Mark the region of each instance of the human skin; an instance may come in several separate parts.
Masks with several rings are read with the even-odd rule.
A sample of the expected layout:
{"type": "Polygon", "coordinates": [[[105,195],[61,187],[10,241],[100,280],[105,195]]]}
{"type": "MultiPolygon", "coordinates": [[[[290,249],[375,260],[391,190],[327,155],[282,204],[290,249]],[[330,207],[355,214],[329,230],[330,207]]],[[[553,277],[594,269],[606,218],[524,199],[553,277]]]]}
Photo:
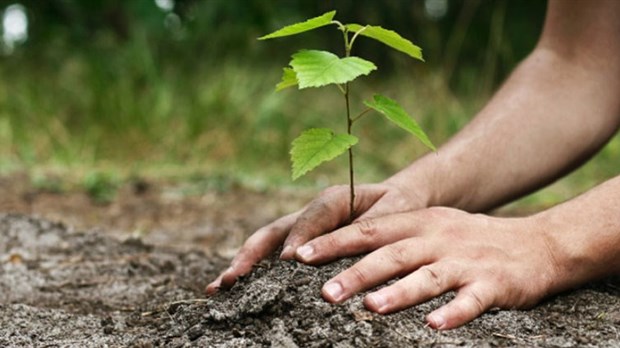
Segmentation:
{"type": "Polygon", "coordinates": [[[428,154],[382,183],[358,186],[355,204],[356,220],[348,226],[348,189],[343,186],[329,188],[303,209],[258,230],[245,243],[226,271],[207,287],[207,294],[232,286],[238,277],[251,271],[253,265],[283,245],[282,259],[294,259],[309,264],[320,264],[342,257],[371,252],[361,260],[326,283],[322,289],[323,298],[335,304],[344,301],[357,292],[377,286],[395,278],[399,280],[364,297],[366,308],[381,313],[388,313],[412,306],[451,290],[458,292],[452,301],[429,314],[426,319],[431,327],[439,329],[454,328],[472,320],[491,308],[528,308],[547,296],[611,274],[620,274],[620,175],[578,197],[532,216],[513,218],[501,218],[480,214],[550,183],[578,166],[604,145],[620,126],[620,0],[593,1],[549,1],[544,29],[536,48],[519,66],[486,106],[470,123],[435,153],[428,154]]]}

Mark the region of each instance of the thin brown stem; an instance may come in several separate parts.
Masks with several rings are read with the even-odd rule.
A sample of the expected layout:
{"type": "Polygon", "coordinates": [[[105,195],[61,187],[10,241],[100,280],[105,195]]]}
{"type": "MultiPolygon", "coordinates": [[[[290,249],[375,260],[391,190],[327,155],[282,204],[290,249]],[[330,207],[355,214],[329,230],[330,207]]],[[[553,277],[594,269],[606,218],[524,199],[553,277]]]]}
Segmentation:
{"type": "MultiPolygon", "coordinates": [[[[354,205],[355,199],[354,173],[353,152],[352,147],[349,147],[348,151],[349,163],[349,178],[350,190],[349,219],[349,223],[353,222],[355,215],[355,209],[354,205]]],[[[350,113],[349,91],[349,87],[348,82],[345,86],[345,96],[347,119],[347,132],[350,136],[352,133],[352,128],[353,120],[350,113]]]]}
{"type": "MultiPolygon", "coordinates": [[[[355,215],[355,193],[354,174],[353,151],[351,146],[348,150],[349,164],[349,181],[350,191],[349,214],[349,223],[353,222],[355,215]]],[[[347,125],[347,133],[352,136],[352,126],[354,121],[351,117],[349,91],[350,93],[349,83],[345,83],[344,88],[344,95],[346,107],[347,125]]],[[[349,41],[348,32],[345,26],[343,32],[345,51],[345,56],[348,57],[350,56],[352,46],[349,41]]]]}
{"type": "Polygon", "coordinates": [[[368,108],[353,118],[351,119],[352,123],[354,123],[369,112],[373,110],[374,109],[368,108]]]}

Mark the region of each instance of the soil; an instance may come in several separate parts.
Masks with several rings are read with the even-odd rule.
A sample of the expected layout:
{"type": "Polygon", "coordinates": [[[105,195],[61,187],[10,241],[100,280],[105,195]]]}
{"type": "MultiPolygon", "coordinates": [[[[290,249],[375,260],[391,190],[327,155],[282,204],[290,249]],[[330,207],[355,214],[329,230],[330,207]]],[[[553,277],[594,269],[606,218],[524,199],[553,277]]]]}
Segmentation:
{"type": "Polygon", "coordinates": [[[620,280],[611,278],[549,299],[531,310],[491,311],[464,327],[442,332],[425,327],[423,319],[428,312],[452,298],[450,294],[395,314],[383,316],[364,310],[360,295],[340,305],[331,305],[322,300],[319,293],[322,283],[355,261],[349,258],[319,268],[273,259],[264,261],[231,289],[207,298],[203,295],[203,287],[226,266],[230,257],[248,233],[273,218],[297,207],[307,198],[307,193],[283,192],[255,192],[233,187],[223,191],[212,191],[169,199],[173,185],[149,183],[146,193],[129,184],[121,189],[115,201],[106,205],[98,205],[79,192],[57,194],[33,190],[20,176],[0,180],[0,209],[20,213],[0,214],[0,347],[263,347],[413,347],[535,346],[548,347],[594,346],[620,346],[620,280]]]}

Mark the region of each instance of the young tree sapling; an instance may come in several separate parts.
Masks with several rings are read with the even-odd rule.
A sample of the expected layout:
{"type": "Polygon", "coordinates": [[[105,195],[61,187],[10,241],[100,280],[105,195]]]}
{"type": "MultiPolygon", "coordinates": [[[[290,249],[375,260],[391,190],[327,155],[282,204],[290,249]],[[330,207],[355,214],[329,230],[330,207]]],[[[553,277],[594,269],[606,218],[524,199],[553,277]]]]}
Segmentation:
{"type": "Polygon", "coordinates": [[[300,89],[312,87],[320,87],[332,84],[336,86],[344,98],[348,132],[339,134],[328,128],[313,128],[305,131],[293,141],[290,153],[292,164],[292,177],[294,181],[324,162],[332,159],[348,151],[349,163],[349,184],[350,190],[349,221],[353,221],[355,217],[354,205],[355,197],[353,155],[352,147],[358,142],[358,138],[352,134],[352,125],[370,110],[375,110],[400,127],[415,136],[425,145],[434,151],[435,147],[426,134],[412,117],[395,101],[387,97],[377,94],[369,101],[363,101],[367,108],[357,115],[352,115],[350,104],[350,82],[363,75],[367,75],[378,69],[373,62],[351,55],[354,43],[359,36],[372,38],[415,59],[423,61],[421,49],[395,32],[378,26],[351,24],[345,24],[333,19],[337,11],[331,11],[320,16],[287,26],[259,38],[259,41],[293,35],[334,24],[344,37],[344,58],[330,52],[318,50],[301,50],[293,55],[288,67],[284,67],[282,78],[276,87],[276,92],[295,85],[300,89]]]}

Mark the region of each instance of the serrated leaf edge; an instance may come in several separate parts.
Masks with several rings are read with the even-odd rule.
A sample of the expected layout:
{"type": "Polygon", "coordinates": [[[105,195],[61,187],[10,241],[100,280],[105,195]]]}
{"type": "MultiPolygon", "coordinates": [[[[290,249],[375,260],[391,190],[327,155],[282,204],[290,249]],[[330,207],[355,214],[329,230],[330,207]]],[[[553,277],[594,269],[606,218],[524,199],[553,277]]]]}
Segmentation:
{"type": "Polygon", "coordinates": [[[295,70],[290,67],[285,67],[281,70],[283,70],[283,74],[281,80],[276,86],[275,91],[278,92],[282,90],[293,86],[298,85],[299,82],[298,82],[295,70]],[[295,76],[295,83],[290,82],[292,81],[287,80],[287,72],[291,71],[295,76]]]}
{"type": "Polygon", "coordinates": [[[345,81],[333,82],[319,84],[307,83],[298,79],[298,83],[299,89],[303,89],[313,87],[320,87],[331,84],[340,84],[350,82],[361,76],[365,76],[369,75],[372,71],[377,70],[376,65],[372,62],[356,56],[340,57],[333,53],[328,51],[316,50],[301,50],[293,54],[291,62],[289,63],[299,77],[299,72],[296,68],[293,62],[298,54],[306,52],[316,52],[327,53],[338,59],[334,60],[324,67],[323,72],[327,71],[334,64],[345,61],[360,61],[372,65],[369,71],[364,73],[359,74],[353,78],[345,81]]]}
{"type": "Polygon", "coordinates": [[[327,25],[332,24],[333,17],[334,17],[337,11],[333,10],[312,18],[310,18],[304,21],[291,24],[284,26],[279,29],[268,34],[262,36],[257,39],[259,40],[264,40],[295,35],[305,32],[320,28],[327,25]],[[302,25],[320,19],[325,19],[325,21],[318,25],[296,32],[284,34],[279,34],[282,32],[287,30],[294,26],[298,25],[302,25]]]}

